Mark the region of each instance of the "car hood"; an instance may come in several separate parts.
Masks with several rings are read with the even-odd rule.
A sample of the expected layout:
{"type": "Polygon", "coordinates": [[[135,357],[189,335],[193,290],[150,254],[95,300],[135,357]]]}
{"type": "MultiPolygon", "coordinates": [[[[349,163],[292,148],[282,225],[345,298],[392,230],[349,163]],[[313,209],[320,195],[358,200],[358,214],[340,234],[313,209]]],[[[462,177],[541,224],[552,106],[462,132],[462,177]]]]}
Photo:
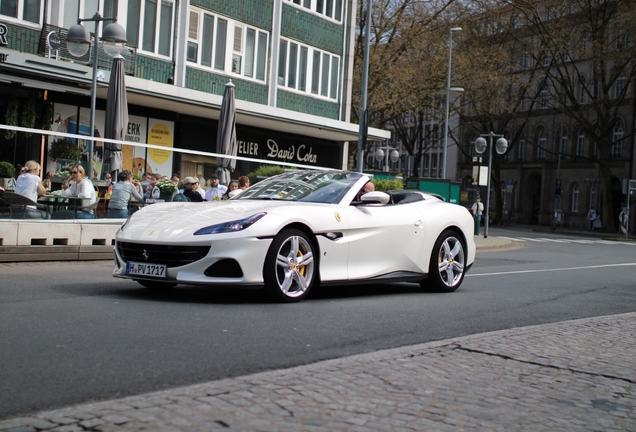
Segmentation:
{"type": "Polygon", "coordinates": [[[118,240],[165,241],[178,241],[191,239],[194,232],[204,227],[230,221],[239,220],[263,212],[275,212],[277,208],[293,205],[302,205],[302,203],[261,200],[230,200],[214,202],[194,203],[161,203],[149,205],[132,215],[123,230],[118,231],[118,240]]]}

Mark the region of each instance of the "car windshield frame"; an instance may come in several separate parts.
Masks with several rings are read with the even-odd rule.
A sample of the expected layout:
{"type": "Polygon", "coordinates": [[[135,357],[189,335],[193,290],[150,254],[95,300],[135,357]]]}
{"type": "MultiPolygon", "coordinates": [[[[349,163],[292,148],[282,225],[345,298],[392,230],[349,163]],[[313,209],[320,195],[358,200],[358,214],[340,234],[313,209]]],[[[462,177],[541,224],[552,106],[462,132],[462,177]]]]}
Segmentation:
{"type": "Polygon", "coordinates": [[[279,175],[262,180],[248,188],[233,199],[242,200],[274,200],[298,202],[310,202],[332,204],[339,203],[346,194],[364,175],[358,173],[343,171],[307,171],[291,170],[279,175]]]}

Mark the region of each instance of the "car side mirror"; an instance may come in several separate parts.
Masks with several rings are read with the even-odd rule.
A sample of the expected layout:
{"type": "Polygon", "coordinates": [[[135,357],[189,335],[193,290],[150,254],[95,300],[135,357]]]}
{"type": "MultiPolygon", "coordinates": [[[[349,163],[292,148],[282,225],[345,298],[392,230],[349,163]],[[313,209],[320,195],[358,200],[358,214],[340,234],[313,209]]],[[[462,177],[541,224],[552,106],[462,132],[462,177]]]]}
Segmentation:
{"type": "Polygon", "coordinates": [[[374,192],[369,192],[361,196],[360,201],[364,204],[375,204],[386,205],[390,201],[390,197],[387,193],[379,191],[372,191],[374,192]]]}

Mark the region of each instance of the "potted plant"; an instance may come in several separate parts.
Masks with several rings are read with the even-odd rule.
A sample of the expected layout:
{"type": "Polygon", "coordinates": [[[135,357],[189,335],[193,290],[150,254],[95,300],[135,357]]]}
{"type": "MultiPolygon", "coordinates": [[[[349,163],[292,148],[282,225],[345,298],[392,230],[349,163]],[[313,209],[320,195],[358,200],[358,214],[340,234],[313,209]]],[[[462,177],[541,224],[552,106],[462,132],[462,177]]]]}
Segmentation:
{"type": "Polygon", "coordinates": [[[171,180],[167,180],[163,180],[159,181],[156,185],[160,191],[160,198],[167,202],[172,200],[173,195],[177,192],[177,185],[171,180]]]}
{"type": "Polygon", "coordinates": [[[77,142],[72,141],[64,138],[59,138],[51,144],[51,147],[49,151],[49,156],[53,162],[59,159],[66,159],[74,161],[79,161],[82,153],[77,142]]]}
{"type": "Polygon", "coordinates": [[[15,169],[12,164],[8,162],[2,161],[0,164],[0,185],[5,189],[7,189],[9,180],[13,177],[15,169]]]}

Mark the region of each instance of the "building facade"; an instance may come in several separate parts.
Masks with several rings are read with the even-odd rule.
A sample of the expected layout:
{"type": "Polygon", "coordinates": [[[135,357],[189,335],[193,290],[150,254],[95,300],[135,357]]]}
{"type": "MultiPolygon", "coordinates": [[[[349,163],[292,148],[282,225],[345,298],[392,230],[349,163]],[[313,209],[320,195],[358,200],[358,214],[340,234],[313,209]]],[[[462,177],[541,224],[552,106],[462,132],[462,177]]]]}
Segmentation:
{"type": "Polygon", "coordinates": [[[633,61],[635,52],[633,28],[634,16],[632,2],[558,2],[547,0],[509,5],[476,20],[475,27],[490,25],[491,31],[482,39],[486,44],[491,37],[493,45],[500,40],[511,47],[512,60],[507,70],[506,83],[511,82],[518,95],[526,88],[518,104],[491,103],[491,106],[516,106],[514,111],[491,110],[489,116],[471,119],[471,112],[478,101],[464,101],[461,129],[463,151],[459,153],[458,174],[472,201],[477,193],[486,196],[485,187],[475,185],[476,164],[488,165],[488,150],[480,160],[474,145],[477,137],[491,130],[479,130],[485,123],[509,140],[508,152],[500,156],[493,151],[490,212],[497,220],[506,212],[512,212],[521,223],[589,228],[588,213],[593,206],[597,213],[613,220],[600,220],[610,231],[619,226],[619,216],[628,203],[622,187],[624,179],[633,179],[635,175],[635,139],[636,99],[634,93],[635,66],[633,61]]]}
{"type": "MultiPolygon", "coordinates": [[[[0,113],[5,114],[0,122],[16,126],[51,128],[58,131],[89,135],[90,99],[92,88],[92,49],[80,59],[71,56],[65,45],[67,30],[81,19],[93,17],[98,10],[104,18],[115,18],[126,29],[127,45],[124,53],[130,122],[125,140],[203,152],[215,152],[218,120],[224,86],[231,80],[235,86],[237,121],[238,156],[335,168],[347,168],[348,143],[357,141],[358,125],[350,123],[356,0],[78,0],[11,0],[0,2],[0,113]],[[23,122],[20,112],[32,112],[36,122],[23,122]]],[[[170,175],[174,172],[207,178],[216,171],[216,157],[182,152],[155,152],[136,149],[129,155],[124,155],[124,168],[170,175]]],[[[50,144],[47,137],[4,134],[0,139],[0,160],[23,164],[28,159],[42,160],[44,167],[51,163],[45,157],[50,144]]],[[[112,59],[100,48],[97,59],[95,134],[103,137],[105,101],[112,59]]],[[[240,160],[233,177],[246,174],[259,164],[240,160]]],[[[370,139],[387,139],[389,132],[370,129],[370,139]]],[[[94,36],[95,22],[86,20],[83,24],[94,36]]],[[[98,168],[101,153],[98,143],[94,159],[98,168]]],[[[93,173],[98,179],[107,169],[103,167],[93,173]]],[[[99,34],[110,21],[102,21],[99,26],[99,34]]]]}

